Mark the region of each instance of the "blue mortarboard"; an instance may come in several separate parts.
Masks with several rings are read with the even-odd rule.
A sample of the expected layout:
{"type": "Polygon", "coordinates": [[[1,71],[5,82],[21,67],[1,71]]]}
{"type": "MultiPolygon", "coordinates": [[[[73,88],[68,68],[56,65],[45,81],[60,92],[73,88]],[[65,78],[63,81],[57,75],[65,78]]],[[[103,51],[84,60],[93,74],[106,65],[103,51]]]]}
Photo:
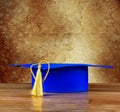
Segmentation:
{"type": "MultiPolygon", "coordinates": [[[[94,67],[109,68],[113,68],[113,66],[98,65],[92,64],[85,64],[63,63],[50,63],[50,70],[48,76],[46,80],[43,84],[43,91],[46,92],[54,92],[58,93],[57,92],[61,93],[72,92],[87,92],[88,90],[88,67],[94,67]]],[[[48,69],[48,65],[46,64],[41,64],[41,67],[42,77],[45,77],[45,75],[48,69]]],[[[26,68],[30,68],[33,63],[31,64],[11,64],[11,66],[21,67],[26,68]]],[[[32,69],[34,74],[36,75],[37,70],[38,68],[38,64],[37,64],[32,67],[32,69]]],[[[32,75],[32,87],[33,87],[35,80],[32,75]]]]}

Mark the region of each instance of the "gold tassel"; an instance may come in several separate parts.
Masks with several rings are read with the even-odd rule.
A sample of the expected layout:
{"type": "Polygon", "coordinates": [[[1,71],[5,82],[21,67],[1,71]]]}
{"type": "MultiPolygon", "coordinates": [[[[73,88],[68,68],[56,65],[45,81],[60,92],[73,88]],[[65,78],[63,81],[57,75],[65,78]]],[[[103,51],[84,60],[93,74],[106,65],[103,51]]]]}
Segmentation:
{"type": "Polygon", "coordinates": [[[38,65],[38,69],[36,75],[35,82],[32,90],[31,95],[38,96],[43,96],[43,91],[42,84],[42,80],[41,67],[42,66],[38,65]]]}
{"type": "Polygon", "coordinates": [[[31,95],[38,96],[43,96],[43,89],[42,84],[46,79],[48,75],[50,68],[50,63],[49,65],[48,61],[44,60],[42,60],[38,65],[37,73],[36,74],[36,78],[32,70],[32,67],[35,65],[37,65],[37,64],[32,64],[30,68],[32,74],[35,80],[33,88],[31,92],[31,95]],[[42,82],[42,79],[41,67],[41,63],[43,63],[43,62],[47,62],[48,66],[48,69],[44,78],[42,82]]]}

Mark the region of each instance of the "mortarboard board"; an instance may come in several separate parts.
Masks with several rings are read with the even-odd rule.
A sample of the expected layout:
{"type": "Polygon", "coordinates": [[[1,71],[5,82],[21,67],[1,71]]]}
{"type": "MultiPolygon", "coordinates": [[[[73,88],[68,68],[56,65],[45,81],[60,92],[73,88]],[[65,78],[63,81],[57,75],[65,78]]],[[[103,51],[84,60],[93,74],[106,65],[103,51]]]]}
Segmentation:
{"type": "MultiPolygon", "coordinates": [[[[113,66],[109,66],[101,65],[90,64],[70,63],[50,63],[50,70],[48,75],[47,78],[43,84],[43,92],[51,92],[60,93],[77,92],[87,92],[88,90],[88,67],[94,67],[109,68],[113,68],[113,66]]],[[[44,78],[48,69],[48,64],[44,64],[46,63],[42,64],[41,65],[42,80],[44,78]]],[[[30,68],[33,64],[33,63],[31,64],[11,64],[11,66],[27,68],[30,68]]],[[[38,64],[34,64],[34,66],[32,68],[33,73],[36,75],[38,68],[38,64]]],[[[32,77],[32,87],[34,86],[35,80],[33,76],[32,77]]]]}

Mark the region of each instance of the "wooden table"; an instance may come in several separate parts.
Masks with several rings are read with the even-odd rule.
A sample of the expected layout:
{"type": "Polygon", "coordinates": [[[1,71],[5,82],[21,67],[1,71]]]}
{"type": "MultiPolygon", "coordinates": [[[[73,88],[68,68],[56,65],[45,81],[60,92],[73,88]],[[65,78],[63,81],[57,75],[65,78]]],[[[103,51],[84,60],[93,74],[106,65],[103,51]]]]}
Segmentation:
{"type": "Polygon", "coordinates": [[[106,84],[90,84],[90,89],[88,93],[64,93],[60,94],[52,93],[45,93],[45,96],[43,97],[35,97],[30,95],[31,87],[31,85],[29,84],[0,84],[0,112],[120,112],[120,84],[110,84],[112,85],[106,84]]]}

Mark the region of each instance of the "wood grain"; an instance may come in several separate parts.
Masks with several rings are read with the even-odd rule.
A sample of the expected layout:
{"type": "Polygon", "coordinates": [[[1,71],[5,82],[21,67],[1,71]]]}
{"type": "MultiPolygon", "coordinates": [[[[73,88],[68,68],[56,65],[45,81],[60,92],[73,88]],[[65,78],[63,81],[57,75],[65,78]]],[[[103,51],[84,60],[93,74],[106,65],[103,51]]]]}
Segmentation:
{"type": "Polygon", "coordinates": [[[89,86],[89,90],[92,91],[120,91],[120,84],[118,83],[90,83],[89,86]]]}
{"type": "Polygon", "coordinates": [[[37,112],[119,112],[120,108],[120,91],[119,93],[120,84],[117,84],[116,88],[116,90],[115,89],[114,88],[112,92],[112,88],[116,87],[114,83],[112,87],[111,85],[110,91],[107,88],[106,90],[107,86],[109,88],[110,86],[107,84],[90,84],[89,87],[89,92],[87,93],[64,93],[60,94],[54,93],[45,93],[44,97],[35,97],[30,95],[31,87],[31,85],[29,84],[0,84],[0,112],[34,112],[32,111],[37,112]],[[117,90],[117,87],[119,91],[115,91],[117,90]],[[99,88],[101,89],[97,89],[97,87],[99,88]]]}

